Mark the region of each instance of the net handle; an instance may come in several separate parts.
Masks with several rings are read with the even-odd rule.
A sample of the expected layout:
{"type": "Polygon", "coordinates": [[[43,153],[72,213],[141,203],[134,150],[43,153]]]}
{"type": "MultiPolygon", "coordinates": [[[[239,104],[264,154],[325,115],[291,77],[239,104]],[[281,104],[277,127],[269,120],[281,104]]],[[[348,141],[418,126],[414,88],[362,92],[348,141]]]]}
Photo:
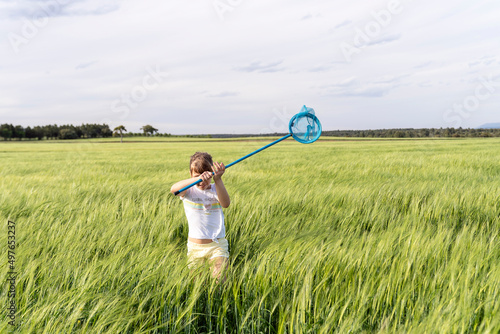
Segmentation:
{"type": "MultiPolygon", "coordinates": [[[[283,137],[269,144],[268,144],[245,156],[225,166],[226,169],[248,158],[257,153],[286,139],[292,136],[293,135],[289,133],[283,137]]],[[[184,191],[201,182],[203,182],[201,178],[196,181],[185,187],[173,193],[177,196],[180,193],[184,191]]],[[[214,171],[213,173],[212,171],[212,175],[215,175],[214,171]]]]}

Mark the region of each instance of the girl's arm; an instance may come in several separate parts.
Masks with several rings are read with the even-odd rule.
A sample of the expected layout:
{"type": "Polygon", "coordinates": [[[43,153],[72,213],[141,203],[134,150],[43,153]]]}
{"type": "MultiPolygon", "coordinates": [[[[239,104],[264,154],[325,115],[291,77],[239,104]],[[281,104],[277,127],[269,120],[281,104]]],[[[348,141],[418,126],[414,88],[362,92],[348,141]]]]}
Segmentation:
{"type": "MultiPolygon", "coordinates": [[[[173,194],[177,191],[194,182],[198,180],[200,178],[198,177],[194,177],[192,178],[180,181],[171,186],[171,193],[173,194]]],[[[181,198],[182,197],[186,195],[187,189],[179,194],[181,198]]]]}
{"type": "MultiPolygon", "coordinates": [[[[171,193],[174,193],[173,194],[177,191],[183,188],[200,179],[204,181],[208,180],[212,177],[211,172],[204,172],[204,173],[198,176],[193,177],[189,179],[183,180],[176,183],[171,187],[171,193]]],[[[186,195],[187,189],[179,194],[182,197],[186,195]]]]}
{"type": "Polygon", "coordinates": [[[230,200],[229,195],[221,178],[225,171],[225,165],[222,163],[215,162],[213,167],[212,168],[215,174],[213,178],[215,184],[216,190],[219,200],[220,203],[223,208],[227,208],[230,204],[230,200]]]}
{"type": "Polygon", "coordinates": [[[229,195],[221,178],[217,180],[215,180],[215,185],[218,198],[220,203],[223,208],[227,208],[230,204],[230,200],[229,195]]]}

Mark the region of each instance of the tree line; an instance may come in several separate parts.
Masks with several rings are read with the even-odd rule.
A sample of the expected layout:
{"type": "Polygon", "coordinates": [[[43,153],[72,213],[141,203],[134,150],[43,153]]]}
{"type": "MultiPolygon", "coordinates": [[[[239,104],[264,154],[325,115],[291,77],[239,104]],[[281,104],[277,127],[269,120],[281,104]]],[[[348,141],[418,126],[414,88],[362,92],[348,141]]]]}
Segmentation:
{"type": "Polygon", "coordinates": [[[25,128],[19,125],[5,124],[0,124],[0,136],[3,140],[20,139],[26,138],[27,139],[36,139],[40,140],[45,139],[68,139],[91,138],[103,138],[112,136],[112,132],[107,124],[83,124],[79,126],[69,125],[57,125],[55,124],[51,125],[28,127],[25,128]]]}
{"type": "Polygon", "coordinates": [[[76,126],[72,125],[43,125],[45,126],[24,127],[20,125],[4,124],[0,124],[0,137],[4,140],[21,140],[25,139],[32,140],[55,139],[71,139],[94,138],[106,138],[114,135],[139,136],[147,136],[154,135],[169,136],[169,134],[159,134],[157,129],[150,125],[146,125],[141,128],[142,133],[134,133],[122,134],[127,131],[123,126],[119,126],[112,131],[107,124],[84,124],[76,126]]]}
{"type": "MultiPolygon", "coordinates": [[[[136,136],[172,136],[167,133],[159,133],[157,129],[150,125],[146,125],[141,128],[142,133],[128,133],[124,126],[121,125],[111,130],[107,124],[83,124],[78,126],[70,125],[51,125],[28,127],[25,128],[19,125],[5,124],[0,124],[0,137],[4,140],[18,140],[27,139],[31,140],[54,139],[106,138],[113,136],[127,137],[136,136]]],[[[411,128],[399,129],[357,130],[343,130],[323,131],[322,136],[347,137],[388,138],[415,138],[438,137],[500,137],[500,129],[481,129],[463,128],[429,128],[415,129],[411,128]]],[[[228,134],[218,134],[214,135],[198,135],[192,137],[208,137],[219,138],[240,137],[244,135],[228,134]]],[[[254,136],[283,135],[285,134],[276,134],[256,135],[249,134],[244,136],[254,136]]]]}
{"type": "Polygon", "coordinates": [[[390,129],[368,130],[345,130],[323,131],[322,136],[348,137],[357,137],[380,138],[416,138],[439,137],[452,137],[456,138],[463,137],[500,137],[500,129],[483,129],[463,128],[429,128],[415,129],[411,128],[401,129],[390,129]]]}
{"type": "MultiPolygon", "coordinates": [[[[407,128],[402,128],[398,129],[359,130],[340,130],[322,131],[322,136],[340,137],[375,138],[412,138],[455,137],[500,137],[500,128],[495,129],[449,128],[423,128],[419,129],[407,128]]],[[[216,138],[252,137],[277,136],[283,137],[287,133],[274,133],[270,134],[247,134],[243,135],[227,134],[216,134],[210,136],[216,138]]]]}

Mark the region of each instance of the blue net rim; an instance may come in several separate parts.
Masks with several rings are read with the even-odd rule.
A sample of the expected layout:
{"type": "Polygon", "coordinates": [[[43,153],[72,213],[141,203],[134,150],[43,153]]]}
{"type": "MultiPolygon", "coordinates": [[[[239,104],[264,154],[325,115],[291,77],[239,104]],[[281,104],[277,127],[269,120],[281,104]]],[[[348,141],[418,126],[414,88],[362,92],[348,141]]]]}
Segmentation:
{"type": "Polygon", "coordinates": [[[301,143],[308,144],[315,142],[321,136],[322,128],[321,124],[318,118],[312,113],[305,111],[297,114],[292,117],[289,123],[289,131],[293,138],[297,141],[301,143]],[[309,140],[305,140],[299,137],[294,134],[292,128],[294,124],[294,121],[302,117],[307,117],[311,118],[318,127],[317,133],[315,137],[309,140]]]}

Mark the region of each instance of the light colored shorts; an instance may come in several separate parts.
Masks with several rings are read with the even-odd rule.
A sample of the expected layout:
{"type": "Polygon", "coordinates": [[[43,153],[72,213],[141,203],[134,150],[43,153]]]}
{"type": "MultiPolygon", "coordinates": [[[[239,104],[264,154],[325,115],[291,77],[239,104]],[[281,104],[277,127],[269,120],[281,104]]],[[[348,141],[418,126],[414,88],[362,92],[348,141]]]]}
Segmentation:
{"type": "Polygon", "coordinates": [[[224,257],[229,258],[228,241],[224,238],[219,238],[218,242],[214,242],[207,244],[200,244],[194,243],[188,240],[187,247],[188,267],[191,268],[197,265],[202,263],[206,260],[210,260],[219,257],[224,257]]]}

